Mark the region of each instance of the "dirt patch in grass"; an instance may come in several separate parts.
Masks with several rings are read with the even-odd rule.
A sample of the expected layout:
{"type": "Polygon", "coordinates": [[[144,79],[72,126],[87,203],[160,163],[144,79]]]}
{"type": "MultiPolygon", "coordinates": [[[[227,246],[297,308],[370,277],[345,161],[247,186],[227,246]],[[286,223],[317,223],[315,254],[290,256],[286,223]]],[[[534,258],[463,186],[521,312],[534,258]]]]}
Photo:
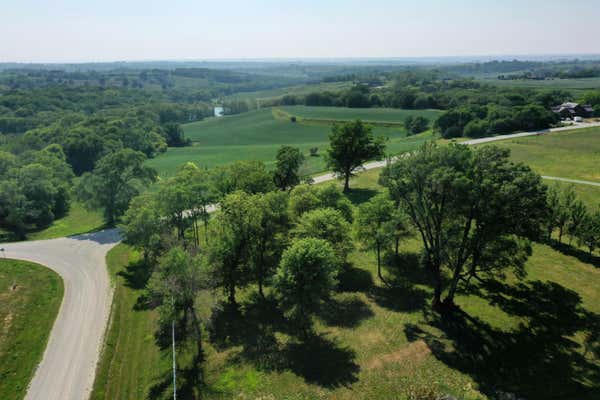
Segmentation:
{"type": "Polygon", "coordinates": [[[407,346],[391,353],[389,353],[373,358],[367,362],[365,367],[369,370],[381,368],[387,364],[408,361],[415,363],[421,363],[425,358],[431,354],[431,351],[428,345],[422,340],[418,340],[411,343],[407,346]]]}

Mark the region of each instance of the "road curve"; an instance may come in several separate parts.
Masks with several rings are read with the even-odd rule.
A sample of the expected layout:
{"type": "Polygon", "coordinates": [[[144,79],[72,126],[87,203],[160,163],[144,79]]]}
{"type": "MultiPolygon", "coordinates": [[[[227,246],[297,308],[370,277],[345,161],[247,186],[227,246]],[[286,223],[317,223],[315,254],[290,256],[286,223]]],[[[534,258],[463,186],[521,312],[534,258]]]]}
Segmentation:
{"type": "Polygon", "coordinates": [[[56,239],[2,244],[6,257],[34,262],[44,265],[58,273],[64,281],[64,297],[41,362],[38,366],[28,388],[25,400],[84,400],[89,397],[95,377],[95,371],[111,306],[111,288],[105,260],[106,254],[121,239],[116,229],[56,239]]]}

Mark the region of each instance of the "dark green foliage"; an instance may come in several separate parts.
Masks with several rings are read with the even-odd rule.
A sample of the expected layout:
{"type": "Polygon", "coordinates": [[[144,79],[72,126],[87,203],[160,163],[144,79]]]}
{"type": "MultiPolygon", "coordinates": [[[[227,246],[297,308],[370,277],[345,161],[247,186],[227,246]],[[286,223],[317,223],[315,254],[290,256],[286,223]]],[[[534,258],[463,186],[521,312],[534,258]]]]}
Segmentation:
{"type": "Polygon", "coordinates": [[[417,134],[423,132],[427,130],[429,126],[429,122],[426,117],[420,116],[412,117],[414,116],[409,116],[405,119],[404,124],[410,134],[417,134]]]}
{"type": "Polygon", "coordinates": [[[247,286],[252,280],[252,276],[249,272],[254,237],[259,219],[259,212],[251,198],[246,192],[237,191],[225,196],[220,203],[220,209],[214,218],[209,234],[211,238],[208,249],[208,259],[213,273],[215,286],[223,289],[227,295],[230,304],[236,305],[236,289],[247,286]]]}
{"type": "Polygon", "coordinates": [[[347,257],[354,247],[351,235],[351,226],[343,216],[341,212],[332,208],[319,208],[302,214],[296,226],[293,230],[293,235],[299,238],[306,238],[311,237],[325,240],[330,243],[340,261],[345,262],[347,257]]]}
{"type": "Polygon", "coordinates": [[[73,174],[71,169],[60,146],[56,145],[51,145],[39,151],[29,151],[17,157],[9,153],[0,151],[0,214],[0,226],[7,228],[20,239],[24,238],[29,227],[41,228],[48,225],[56,218],[63,216],[69,208],[69,191],[73,174]]]}
{"type": "Polygon", "coordinates": [[[332,208],[338,210],[348,222],[352,222],[352,203],[332,184],[323,186],[299,185],[290,192],[289,206],[292,219],[298,220],[304,213],[321,208],[332,208]]]}
{"type": "Polygon", "coordinates": [[[492,146],[474,152],[462,144],[443,147],[427,144],[418,151],[387,167],[382,174],[381,181],[389,190],[393,199],[404,208],[423,240],[425,264],[434,276],[435,286],[433,305],[438,309],[442,306],[441,295],[446,284],[442,277],[442,268],[447,268],[451,275],[443,305],[451,308],[458,283],[462,280],[504,277],[503,270],[513,266],[518,277],[524,275],[524,263],[530,252],[527,239],[538,239],[545,216],[546,190],[539,176],[523,165],[509,162],[509,151],[492,146]]]}
{"type": "Polygon", "coordinates": [[[382,263],[382,253],[386,251],[392,251],[392,246],[395,245],[394,252],[395,256],[398,256],[399,246],[399,241],[404,237],[408,236],[408,230],[407,217],[396,206],[387,193],[383,193],[375,196],[358,207],[355,220],[355,229],[357,238],[369,249],[375,251],[377,259],[377,270],[378,276],[382,282],[387,283],[383,276],[381,269],[382,263]]]}
{"type": "Polygon", "coordinates": [[[211,170],[211,177],[215,190],[222,196],[240,190],[250,194],[261,193],[265,193],[274,190],[275,186],[272,174],[267,171],[264,163],[257,161],[236,161],[236,162],[211,170]]]}
{"type": "Polygon", "coordinates": [[[167,146],[172,147],[180,147],[187,146],[191,144],[191,140],[185,138],[184,132],[180,125],[176,123],[168,123],[163,126],[164,135],[166,140],[167,146]]]}
{"type": "Polygon", "coordinates": [[[449,138],[465,136],[470,137],[480,137],[517,131],[529,131],[545,129],[550,127],[559,121],[559,117],[549,109],[535,104],[529,104],[510,108],[491,106],[484,107],[476,106],[466,106],[450,110],[443,114],[436,120],[434,125],[444,138],[449,138]]]}
{"type": "Polygon", "coordinates": [[[324,240],[312,238],[296,240],[283,254],[280,266],[274,280],[274,289],[280,304],[286,315],[297,327],[305,339],[312,326],[311,316],[319,310],[323,300],[327,299],[337,283],[338,265],[335,253],[330,244],[324,240]]]}
{"type": "Polygon", "coordinates": [[[78,198],[92,208],[99,208],[103,210],[107,224],[114,224],[126,211],[132,199],[146,189],[148,185],[156,179],[155,171],[143,165],[146,158],[142,153],[127,149],[123,149],[105,156],[99,160],[92,173],[85,173],[81,178],[75,189],[78,198]]]}
{"type": "Polygon", "coordinates": [[[300,169],[304,161],[304,156],[298,148],[287,146],[281,146],[278,150],[276,157],[277,161],[273,177],[274,182],[277,187],[282,190],[287,190],[299,184],[301,179],[300,173],[300,169]]]}
{"type": "Polygon", "coordinates": [[[357,121],[341,124],[335,124],[329,137],[330,146],[327,152],[327,164],[329,168],[344,180],[344,191],[349,191],[349,179],[353,175],[355,170],[365,162],[369,160],[382,157],[385,150],[385,138],[381,136],[376,138],[373,135],[372,128],[358,119],[357,121]]]}
{"type": "Polygon", "coordinates": [[[587,214],[583,219],[579,227],[577,236],[579,241],[580,245],[587,247],[590,255],[596,248],[600,247],[600,210],[598,210],[593,213],[587,214]]]}
{"type": "Polygon", "coordinates": [[[171,323],[176,323],[179,347],[183,347],[181,343],[192,338],[196,346],[195,365],[200,364],[203,360],[202,335],[201,324],[197,307],[196,300],[201,290],[209,288],[209,276],[205,267],[199,257],[194,257],[180,247],[174,247],[163,256],[148,282],[148,290],[152,299],[158,304],[159,320],[159,327],[156,334],[159,343],[166,347],[164,342],[161,338],[161,333],[165,331],[170,332],[171,323]]]}

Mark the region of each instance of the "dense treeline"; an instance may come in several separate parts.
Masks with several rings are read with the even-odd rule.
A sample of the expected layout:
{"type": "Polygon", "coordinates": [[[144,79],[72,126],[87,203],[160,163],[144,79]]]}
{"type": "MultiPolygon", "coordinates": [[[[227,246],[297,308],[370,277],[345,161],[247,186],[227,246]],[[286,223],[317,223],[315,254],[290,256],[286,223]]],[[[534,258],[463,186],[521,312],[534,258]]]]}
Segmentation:
{"type": "Polygon", "coordinates": [[[23,239],[29,226],[43,227],[49,224],[56,218],[63,216],[69,210],[70,187],[74,176],[71,167],[67,164],[65,154],[60,146],[53,144],[37,151],[33,150],[26,151],[18,157],[8,152],[0,151],[0,216],[0,228],[6,229],[14,233],[17,239],[23,239]]]}
{"type": "Polygon", "coordinates": [[[551,107],[567,101],[577,100],[583,103],[592,105],[596,111],[596,115],[600,116],[600,92],[589,92],[576,99],[570,92],[562,90],[540,90],[525,88],[500,88],[470,79],[458,78],[449,78],[438,71],[416,71],[400,72],[390,76],[388,84],[381,86],[375,86],[362,83],[356,84],[349,89],[336,92],[316,92],[301,96],[288,95],[276,100],[274,104],[288,105],[331,106],[359,108],[380,107],[411,109],[441,109],[446,111],[433,125],[444,138],[465,136],[476,137],[530,130],[546,129],[560,122],[560,118],[551,111],[551,107]]]}

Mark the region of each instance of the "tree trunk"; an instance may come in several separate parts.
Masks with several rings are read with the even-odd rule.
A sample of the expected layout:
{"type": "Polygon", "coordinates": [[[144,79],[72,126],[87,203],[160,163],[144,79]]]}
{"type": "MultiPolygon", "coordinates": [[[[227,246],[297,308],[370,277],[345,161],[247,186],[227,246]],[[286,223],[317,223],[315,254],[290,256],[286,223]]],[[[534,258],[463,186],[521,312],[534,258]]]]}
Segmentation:
{"type": "Polygon", "coordinates": [[[385,283],[385,281],[382,275],[381,270],[381,263],[380,250],[380,246],[378,243],[376,251],[377,255],[377,270],[378,276],[381,281],[385,283]]]}
{"type": "Polygon", "coordinates": [[[208,244],[208,219],[206,216],[203,220],[204,224],[205,238],[205,243],[208,244]]]}
{"type": "Polygon", "coordinates": [[[399,250],[399,245],[400,237],[398,236],[396,236],[395,241],[395,255],[397,258],[399,250]]]}
{"type": "Polygon", "coordinates": [[[432,306],[434,310],[440,310],[442,302],[441,303],[442,286],[442,282],[440,272],[440,267],[431,265],[431,270],[434,276],[434,294],[432,302],[432,306]]]}
{"type": "Polygon", "coordinates": [[[193,323],[197,338],[196,342],[197,346],[197,356],[198,360],[203,360],[203,356],[202,337],[200,325],[199,321],[196,314],[195,309],[194,307],[190,307],[190,312],[192,315],[193,323]]]}
{"type": "Polygon", "coordinates": [[[562,243],[563,229],[561,226],[559,229],[559,243],[563,244],[562,243]]]}
{"type": "Polygon", "coordinates": [[[451,282],[450,285],[448,293],[444,301],[445,305],[454,305],[453,301],[457,288],[460,276],[460,273],[462,269],[462,267],[460,267],[456,269],[451,282]]]}
{"type": "Polygon", "coordinates": [[[229,291],[228,300],[231,305],[237,305],[235,297],[235,285],[230,285],[229,287],[229,291]]]}
{"type": "Polygon", "coordinates": [[[259,292],[260,296],[264,299],[265,298],[263,290],[263,279],[262,272],[259,276],[258,280],[258,284],[259,292]]]}
{"type": "Polygon", "coordinates": [[[344,174],[344,186],[343,190],[344,192],[348,192],[350,190],[349,185],[350,173],[348,172],[344,174]]]}

